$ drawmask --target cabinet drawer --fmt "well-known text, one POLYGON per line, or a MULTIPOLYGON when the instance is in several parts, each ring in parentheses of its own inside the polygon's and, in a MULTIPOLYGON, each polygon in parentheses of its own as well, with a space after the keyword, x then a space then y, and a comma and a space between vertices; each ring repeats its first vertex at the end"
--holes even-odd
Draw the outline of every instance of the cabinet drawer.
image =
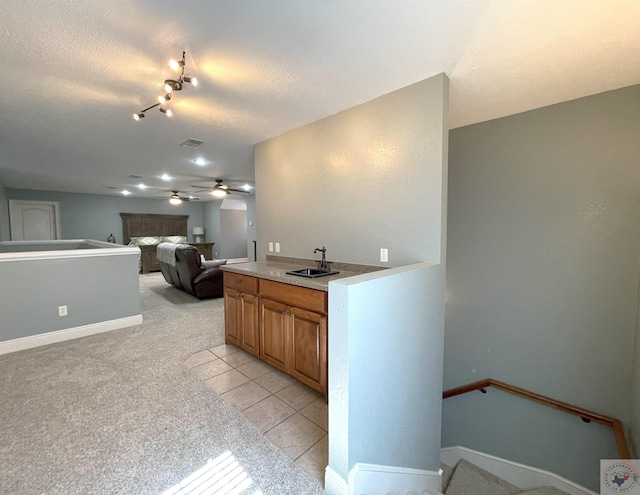
POLYGON ((258 279, 255 277, 228 272, 225 271, 223 277, 225 287, 228 287, 243 291, 257 293, 258 287, 258 279))
POLYGON ((260 280, 260 295, 281 302, 285 304, 326 314, 327 310, 327 292, 261 279, 260 280))

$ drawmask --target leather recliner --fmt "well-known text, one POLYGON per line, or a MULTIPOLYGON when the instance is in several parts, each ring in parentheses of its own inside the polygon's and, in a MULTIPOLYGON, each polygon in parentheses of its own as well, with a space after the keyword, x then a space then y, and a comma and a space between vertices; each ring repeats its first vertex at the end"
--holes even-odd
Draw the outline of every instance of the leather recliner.
POLYGON ((185 244, 181 244, 175 247, 176 266, 174 267, 160 261, 160 265, 161 271, 166 281, 170 284, 201 299, 223 297, 223 273, 218 266, 207 268, 203 268, 200 255, 195 247, 185 244))

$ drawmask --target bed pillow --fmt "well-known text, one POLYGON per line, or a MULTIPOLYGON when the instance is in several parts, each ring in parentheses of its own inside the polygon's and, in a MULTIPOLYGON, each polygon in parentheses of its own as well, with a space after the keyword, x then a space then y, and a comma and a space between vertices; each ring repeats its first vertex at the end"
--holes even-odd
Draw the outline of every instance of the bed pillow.
POLYGON ((162 242, 167 242, 171 243, 180 244, 187 243, 187 236, 179 236, 175 235, 177 236, 162 236, 161 238, 162 242))
POLYGON ((161 241, 161 236, 145 236, 143 237, 131 237, 129 245, 137 246, 158 245, 161 241))

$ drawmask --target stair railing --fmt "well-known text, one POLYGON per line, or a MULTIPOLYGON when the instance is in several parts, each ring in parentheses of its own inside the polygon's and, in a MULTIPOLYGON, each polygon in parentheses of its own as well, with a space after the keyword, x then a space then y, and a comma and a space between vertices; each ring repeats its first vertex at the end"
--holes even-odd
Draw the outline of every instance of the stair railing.
POLYGON ((486 393, 486 388, 492 387, 533 401, 580 417, 586 422, 594 421, 608 426, 612 428, 616 443, 619 457, 621 459, 630 459, 630 454, 621 420, 597 413, 563 402, 523 389, 489 378, 448 390, 443 392, 443 399, 463 394, 477 390, 486 393))

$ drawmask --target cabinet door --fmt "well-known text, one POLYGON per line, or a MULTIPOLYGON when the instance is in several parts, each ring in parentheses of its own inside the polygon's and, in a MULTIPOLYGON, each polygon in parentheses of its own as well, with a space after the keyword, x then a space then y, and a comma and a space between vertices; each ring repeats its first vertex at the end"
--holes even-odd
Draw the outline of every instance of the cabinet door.
POLYGON ((240 336, 242 328, 241 306, 242 302, 240 293, 236 290, 228 288, 224 290, 225 322, 225 343, 240 346, 240 336))
POLYGON ((287 332, 288 306, 262 297, 260 305, 260 359, 283 371, 287 371, 287 355, 288 337, 287 332))
POLYGON ((327 371, 326 341, 327 335, 327 316, 297 308, 289 308, 290 346, 290 361, 288 370, 291 375, 312 388, 321 392, 326 393, 327 371))
POLYGON ((258 309, 258 297, 254 295, 246 293, 240 293, 241 299, 242 331, 240 335, 240 347, 255 356, 259 355, 258 309))

